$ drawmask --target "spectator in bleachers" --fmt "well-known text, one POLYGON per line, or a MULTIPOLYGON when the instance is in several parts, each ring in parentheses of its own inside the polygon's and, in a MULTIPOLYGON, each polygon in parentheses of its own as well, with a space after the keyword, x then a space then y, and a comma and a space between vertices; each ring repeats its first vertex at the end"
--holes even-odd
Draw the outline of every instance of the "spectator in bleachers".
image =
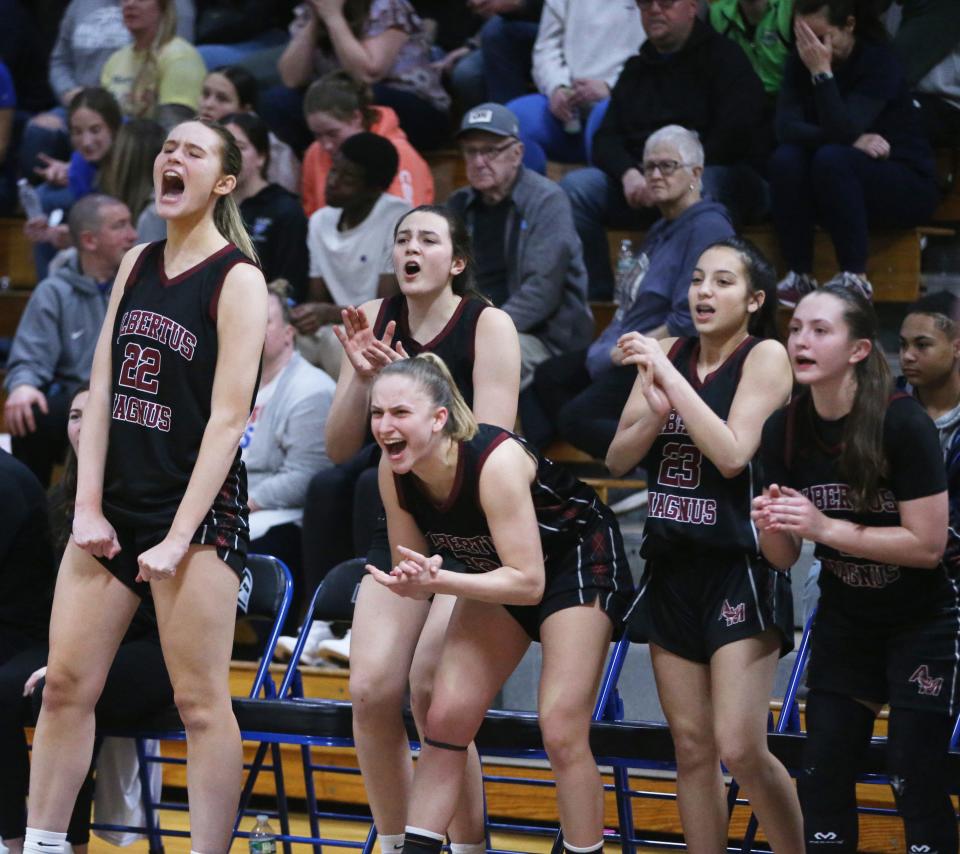
POLYGON ((508 108, 492 102, 477 106, 465 113, 458 136, 470 186, 455 191, 447 205, 464 219, 471 237, 476 267, 476 288, 509 316, 519 332, 521 348, 521 391, 532 382, 535 367, 547 359, 586 347, 593 334, 593 322, 587 304, 587 281, 579 239, 573 224, 569 200, 557 184, 522 166, 524 149, 516 116, 508 108))
POLYGON ((784 66, 792 46, 793 0, 713 0, 709 6, 709 21, 715 30, 736 42, 743 49, 760 79, 769 99, 775 100, 782 82, 784 66))
POLYGON ((107 60, 101 73, 101 84, 115 95, 126 117, 158 118, 164 105, 180 105, 194 112, 198 109, 202 83, 206 70, 201 57, 190 43, 176 34, 177 12, 174 0, 122 0, 123 21, 133 39, 133 44, 118 49, 107 60))
POLYGON ((372 86, 376 102, 395 111, 402 127, 413 145, 420 150, 435 148, 442 142, 447 132, 449 97, 440 82, 439 72, 431 65, 429 44, 422 20, 407 0, 309 0, 298 7, 302 12, 291 27, 292 37, 277 66, 286 89, 273 89, 264 101, 263 110, 269 109, 268 124, 296 150, 304 150, 308 141, 301 111, 302 88, 321 75, 340 67, 358 79, 372 86))
MULTIPOLYGON (((131 34, 124 25, 121 0, 71 0, 61 20, 57 39, 50 57, 49 80, 59 106, 33 118, 26 129, 21 147, 21 165, 26 174, 32 169, 40 152, 63 159, 69 156, 69 136, 66 111, 72 99, 81 89, 100 85, 102 68, 113 53, 131 42, 131 34)), ((177 34, 188 41, 193 40, 194 0, 175 0, 177 11, 177 34)))
POLYGON ((388 139, 366 131, 348 137, 334 156, 326 187, 329 205, 314 212, 310 217, 307 242, 310 260, 310 290, 308 301, 293 310, 293 322, 298 332, 298 347, 306 358, 336 379, 344 352, 334 332, 334 325, 341 323, 341 311, 348 306, 358 306, 375 299, 389 297, 398 291, 392 255, 394 227, 410 207, 409 203, 386 192, 394 178, 398 163, 397 153, 388 139))
POLYGON ((148 119, 133 119, 122 125, 117 134, 108 160, 104 166, 99 185, 101 191, 122 201, 129 208, 137 233, 137 243, 153 242, 166 239, 166 222, 157 213, 154 195, 153 166, 156 157, 160 152, 166 135, 164 129, 155 121, 148 119))
POLYGON ((12 78, 5 64, 0 59, 0 215, 10 215, 16 206, 15 176, 14 159, 11 152, 16 102, 16 95, 12 78))
POLYGON ((593 0, 557 0, 545 3, 533 52, 532 73, 538 92, 512 100, 507 105, 518 118, 524 150, 524 166, 545 175, 547 159, 568 163, 589 161, 592 136, 600 122, 611 90, 628 58, 636 53, 645 38, 639 12, 633 4, 609 3, 598 6, 593 0))
POLYGON ((910 96, 900 63, 870 0, 797 0, 795 22, 796 50, 787 65, 776 116, 776 132, 780 144, 772 156, 770 168, 774 223, 788 273, 778 285, 779 302, 790 308, 817 286, 813 273, 814 227, 819 223, 831 236, 840 271, 830 281, 858 289, 869 299, 873 291, 867 276, 870 227, 911 228, 928 220, 939 201, 935 161, 923 127, 921 113, 910 96))
POLYGON ((608 110, 593 140, 593 161, 597 167, 571 172, 560 182, 571 198, 590 279, 590 293, 594 299, 609 299, 614 289, 605 226, 638 228, 648 226, 657 215, 651 191, 640 168, 646 139, 658 128, 674 123, 699 133, 705 153, 703 187, 705 194, 726 205, 737 220, 748 220, 763 213, 767 205, 766 184, 750 164, 760 155, 765 136, 762 121, 765 98, 762 85, 742 49, 697 19, 697 0, 638 0, 647 41, 627 62, 613 89, 608 110))
POLYGON ((242 156, 242 167, 237 179, 237 186, 234 194, 242 216, 257 252, 259 262, 266 279, 284 279, 292 286, 294 299, 299 303, 307 296, 307 265, 308 257, 306 245, 307 223, 298 198, 280 185, 268 181, 269 163, 271 152, 267 128, 263 120, 253 113, 236 113, 222 117, 223 122, 236 140, 242 156))
MULTIPOLYGON (((224 117, 233 113, 255 113, 258 102, 258 84, 256 78, 244 67, 237 65, 218 67, 209 72, 203 82, 198 118, 221 122, 224 117)), ((300 194, 301 176, 301 164, 290 147, 269 131, 269 159, 266 178, 270 183, 277 184, 294 194, 300 194)))
POLYGON ((17 329, 8 360, 5 387, 8 393, 4 409, 5 422, 12 435, 13 453, 31 468, 43 485, 48 485, 53 466, 62 462, 66 443, 67 406, 75 389, 89 380, 94 348, 105 315, 109 291, 123 255, 134 245, 136 236, 127 207, 116 199, 93 193, 74 205, 69 217, 71 235, 79 253, 54 274, 40 282, 31 295, 17 329))
POLYGON ((429 204, 434 201, 434 182, 429 166, 413 146, 400 126, 395 111, 387 106, 374 105, 370 88, 343 71, 332 71, 311 85, 304 98, 303 112, 315 141, 307 148, 303 163, 302 196, 305 212, 309 216, 326 204, 325 189, 334 154, 338 151, 344 140, 361 131, 369 131, 386 138, 392 143, 399 157, 399 166, 395 177, 387 192, 404 200, 410 205, 429 204))
POLYGON ((622 365, 623 354, 617 345, 620 336, 634 330, 654 339, 694 334, 687 293, 696 261, 707 246, 735 234, 730 218, 722 204, 701 197, 701 179, 704 168, 704 150, 694 133, 678 126, 669 126, 656 131, 647 140, 641 165, 649 194, 662 215, 646 236, 624 289, 624 299, 611 323, 589 348, 550 359, 538 367, 535 377, 535 399, 527 397, 522 408, 525 433, 536 447, 545 447, 555 434, 596 458, 604 458, 637 375, 634 367, 622 365))
MULTIPOLYGON (((108 159, 122 120, 119 105, 110 93, 98 86, 80 90, 71 102, 68 113, 71 143, 75 148, 68 161, 58 161, 40 152, 39 159, 43 165, 34 168, 34 172, 45 179, 37 191, 45 216, 56 210, 66 212, 79 199, 94 191, 99 179, 100 168, 108 159)), ((69 230, 65 224, 50 221, 47 216, 28 219, 23 231, 34 246, 34 258, 38 280, 46 277, 49 265, 56 251, 70 245, 69 230)))
POLYGON ((306 590, 301 567, 301 525, 308 484, 314 474, 331 465, 324 448, 324 427, 336 385, 327 374, 309 364, 294 348, 295 333, 290 312, 288 283, 278 279, 268 285, 268 315, 260 384, 241 444, 242 456, 247 468, 251 552, 273 555, 283 560, 291 570, 295 581, 295 604, 291 611, 294 620, 299 619, 304 597, 313 592, 306 590))
POLYGON ((100 168, 107 160, 122 122, 120 107, 111 93, 99 87, 81 89, 73 98, 68 109, 68 124, 73 150, 67 161, 56 160, 44 154, 39 155, 40 164, 32 170, 45 181, 37 190, 46 213, 58 208, 68 210, 73 203, 93 191, 98 181, 100 168))
MULTIPOLYGON (((0 535, 0 587, 5 607, 0 608, 0 753, 5 759, 0 779, 0 853, 21 854, 26 826, 26 804, 29 776, 29 754, 23 727, 34 725, 40 686, 46 672, 48 626, 56 565, 71 535, 77 476, 77 447, 88 390, 78 391, 70 404, 68 430, 70 448, 63 478, 50 493, 48 522, 40 488, 22 465, 0 450, 0 504, 6 538, 0 535)), ((173 691, 162 657, 152 601, 141 604, 119 648, 96 709, 97 722, 108 727, 126 726, 173 701, 173 691)), ((66 833, 74 852, 87 850, 94 780, 91 770, 80 789, 66 833)))

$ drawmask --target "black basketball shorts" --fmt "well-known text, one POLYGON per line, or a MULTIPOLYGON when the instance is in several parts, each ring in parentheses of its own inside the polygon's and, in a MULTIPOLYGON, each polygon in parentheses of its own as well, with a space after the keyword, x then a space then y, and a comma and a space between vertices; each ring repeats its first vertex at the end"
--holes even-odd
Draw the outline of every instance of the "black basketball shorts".
POLYGON ((903 622, 894 625, 868 624, 859 619, 854 619, 821 600, 811 633, 811 655, 807 682, 811 690, 830 692, 891 707, 936 712, 956 716, 960 702, 960 609, 956 594, 952 601, 944 603, 926 618, 903 622))
POLYGON ((793 609, 789 575, 774 570, 764 559, 741 553, 694 554, 684 551, 670 557, 657 556, 649 559, 630 618, 639 621, 640 632, 648 641, 690 661, 707 664, 715 652, 724 645, 755 636, 773 627, 780 637, 782 656, 793 648, 793 609))

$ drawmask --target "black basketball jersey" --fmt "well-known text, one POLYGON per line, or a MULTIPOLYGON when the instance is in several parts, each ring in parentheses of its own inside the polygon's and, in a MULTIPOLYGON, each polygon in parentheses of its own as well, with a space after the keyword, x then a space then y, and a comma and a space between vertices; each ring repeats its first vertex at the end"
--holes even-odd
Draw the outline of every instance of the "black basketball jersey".
MULTIPOLYGON (((884 426, 884 448, 889 470, 867 512, 855 512, 849 497, 849 487, 838 472, 845 418, 828 422, 817 416, 808 392, 803 394, 786 409, 773 414, 764 426, 762 456, 764 483, 786 485, 803 493, 824 515, 872 527, 900 526, 898 503, 946 491, 946 480, 936 427, 923 409, 909 395, 896 395, 888 404, 884 426)), ((817 542, 814 553, 820 560, 821 607, 836 607, 851 616, 874 622, 900 622, 930 613, 941 604, 954 599, 953 585, 943 565, 934 569, 906 567, 853 556, 817 542)))
MULTIPOLYGON (((564 561, 577 551, 586 538, 594 536, 610 536, 611 514, 592 489, 552 462, 535 454, 520 437, 499 427, 482 423, 475 438, 460 443, 456 476, 450 495, 442 505, 438 505, 422 490, 419 479, 412 473, 394 476, 400 506, 414 517, 432 552, 457 559, 471 572, 486 572, 504 565, 496 551, 479 497, 479 484, 482 468, 491 453, 504 441, 515 440, 537 461, 537 474, 530 488, 538 523, 544 558, 547 591, 552 579, 564 571, 564 561)), ((597 570, 604 574, 604 579, 597 578, 588 564, 580 567, 584 585, 611 587, 617 583, 607 566, 597 570)))
POLYGON ((472 408, 474 395, 473 376, 476 330, 479 317, 488 304, 477 298, 463 297, 447 324, 431 341, 422 344, 413 339, 409 330, 407 301, 403 294, 397 294, 382 301, 373 331, 378 338, 382 337, 386 325, 392 320, 396 322, 394 345, 398 340, 411 357, 426 352, 431 352, 443 359, 465 401, 472 408))
MULTIPOLYGON (((193 470, 211 410, 211 400, 218 350, 216 319, 220 291, 229 270, 238 263, 253 263, 231 243, 184 273, 168 279, 163 268, 164 241, 146 246, 129 275, 117 312, 112 335, 112 410, 105 472, 103 506, 109 517, 130 525, 169 525, 174 517, 193 470)), ((211 512, 236 515, 246 503, 246 477, 239 449, 211 512)))
MULTIPOLYGON (((645 557, 673 553, 682 548, 713 551, 759 553, 758 535, 750 517, 751 503, 759 487, 758 468, 753 460, 734 478, 726 478, 701 452, 687 432, 682 417, 672 409, 644 460, 649 484, 648 516, 645 526, 642 553, 645 557)), ((739 383, 744 360, 761 339, 748 336, 721 365, 701 382, 696 370, 700 344, 697 337, 678 339, 670 350, 669 359, 719 418, 726 421, 739 383)))

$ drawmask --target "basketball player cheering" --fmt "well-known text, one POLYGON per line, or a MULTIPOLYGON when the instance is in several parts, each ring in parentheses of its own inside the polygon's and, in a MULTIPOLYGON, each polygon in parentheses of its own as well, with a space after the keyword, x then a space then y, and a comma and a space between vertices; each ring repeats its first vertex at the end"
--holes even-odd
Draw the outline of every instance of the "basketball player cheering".
POLYGON ((497 426, 478 424, 442 361, 430 353, 384 367, 372 388, 372 431, 382 451, 379 473, 394 567, 388 574, 369 564, 368 571, 386 591, 419 600, 441 593, 457 597, 440 653, 430 706, 422 725, 423 747, 416 767, 403 852, 440 852, 467 767, 467 750, 493 697, 521 659, 532 639, 542 642, 543 660, 538 707, 543 740, 557 780, 558 800, 566 851, 591 852, 602 849, 603 808, 601 780, 588 741, 591 711, 610 639, 631 600, 633 586, 616 520, 591 489, 532 452, 514 434, 497 426), (465 573, 441 568, 445 557, 461 563, 465 573))
POLYGON ((154 182, 158 213, 167 220, 168 240, 131 249, 120 266, 95 354, 80 454, 74 530, 59 571, 52 616, 47 680, 34 743, 25 852, 62 852, 71 808, 90 761, 94 737, 94 707, 116 650, 142 596, 153 596, 164 656, 187 735, 191 849, 204 854, 222 854, 229 846, 242 772, 241 741, 231 706, 228 678, 238 587, 248 545, 246 479, 238 448, 256 388, 267 317, 266 285, 231 195, 242 159, 232 135, 215 123, 191 121, 172 128, 154 164, 154 182))
POLYGON ((699 336, 659 341, 631 332, 618 342, 628 364, 637 364, 638 376, 607 456, 607 465, 615 475, 643 463, 649 478, 649 505, 642 552, 647 561, 635 615, 649 641, 658 692, 675 743, 679 809, 687 847, 697 851, 725 851, 728 821, 721 762, 739 782, 777 854, 803 851, 801 815, 795 789, 785 768, 769 752, 766 739, 768 707, 778 659, 793 646, 792 604, 788 576, 773 569, 762 557, 749 503, 761 486, 755 459, 765 418, 788 401, 791 385, 790 365, 782 344, 752 336, 771 332, 775 298, 773 269, 749 242, 733 237, 706 249, 696 264, 689 290, 690 311, 699 336))
POLYGON ((880 706, 890 703, 886 760, 897 807, 905 822, 905 851, 957 852, 957 823, 950 797, 949 742, 960 699, 960 582, 955 561, 942 560, 948 534, 948 500, 944 461, 936 426, 916 400, 903 393, 894 394, 873 308, 859 292, 831 284, 809 294, 798 303, 789 327, 788 348, 797 382, 806 389, 787 409, 772 416, 764 428, 762 445, 765 491, 753 501, 764 555, 776 566, 788 566, 796 559, 804 539, 815 543, 821 593, 811 639, 803 767, 798 782, 808 851, 858 851, 856 782, 880 706))

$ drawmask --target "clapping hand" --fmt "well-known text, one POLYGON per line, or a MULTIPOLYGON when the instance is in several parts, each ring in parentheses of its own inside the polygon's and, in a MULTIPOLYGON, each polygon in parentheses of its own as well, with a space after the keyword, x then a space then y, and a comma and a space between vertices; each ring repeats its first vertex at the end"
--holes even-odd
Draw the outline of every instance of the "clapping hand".
POLYGON ((400 545, 398 549, 403 559, 388 574, 367 563, 365 568, 379 584, 390 589, 398 595, 409 598, 428 599, 432 592, 431 585, 438 575, 442 565, 442 559, 438 554, 428 557, 400 545))
POLYGON ((399 341, 393 345, 397 325, 393 320, 387 324, 382 339, 377 339, 364 313, 350 305, 341 312, 343 327, 335 326, 334 330, 356 374, 363 379, 370 380, 388 363, 409 357, 399 341))

